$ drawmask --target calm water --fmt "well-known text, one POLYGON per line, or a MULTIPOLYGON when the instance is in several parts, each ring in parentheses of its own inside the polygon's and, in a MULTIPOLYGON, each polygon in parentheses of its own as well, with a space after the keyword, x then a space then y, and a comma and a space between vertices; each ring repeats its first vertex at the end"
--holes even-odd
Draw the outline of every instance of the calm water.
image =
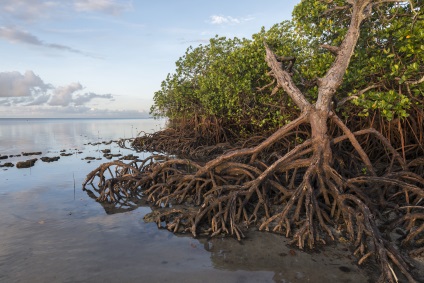
MULTIPOLYGON (((158 230, 155 224, 143 223, 143 216, 151 210, 148 206, 122 213, 108 214, 102 206, 82 191, 81 185, 88 173, 107 159, 95 160, 88 163, 84 158, 88 156, 101 157, 100 149, 111 149, 112 153, 126 154, 131 151, 119 149, 115 143, 94 145, 88 143, 134 137, 141 131, 151 132, 163 127, 164 122, 152 120, 130 120, 0 119, 0 155, 15 155, 25 152, 41 151, 43 156, 58 156, 62 150, 73 154, 52 163, 44 163, 38 160, 34 167, 25 169, 9 168, 0 168, 0 282, 330 282, 367 282, 364 272, 353 265, 354 259, 346 258, 350 253, 331 247, 318 254, 309 254, 291 250, 283 237, 267 233, 251 232, 246 240, 240 243, 233 239, 194 239, 187 236, 175 235, 165 230, 158 230)), ((0 160, 2 164, 35 158, 22 156, 0 160)), ((142 157, 149 153, 133 153, 142 157)))

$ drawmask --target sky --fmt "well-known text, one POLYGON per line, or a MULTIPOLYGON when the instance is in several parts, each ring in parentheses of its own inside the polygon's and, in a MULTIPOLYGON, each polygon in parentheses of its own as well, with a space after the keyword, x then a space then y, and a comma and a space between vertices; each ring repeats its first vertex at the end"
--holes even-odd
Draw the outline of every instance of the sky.
POLYGON ((207 44, 209 39, 216 35, 229 37, 250 38, 252 34, 259 32, 262 26, 268 29, 274 24, 290 19, 293 8, 301 0, 215 0, 211 1, 193 0, 9 0, 0 0, 0 118, 74 118, 146 118, 153 101, 154 92, 160 89, 160 85, 167 75, 175 70, 175 63, 184 53, 189 46, 195 47, 201 44, 207 44))

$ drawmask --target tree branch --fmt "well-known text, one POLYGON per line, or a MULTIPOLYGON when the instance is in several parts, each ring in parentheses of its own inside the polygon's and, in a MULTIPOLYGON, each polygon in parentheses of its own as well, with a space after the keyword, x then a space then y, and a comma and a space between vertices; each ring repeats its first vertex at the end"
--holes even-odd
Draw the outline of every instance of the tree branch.
POLYGON ((360 33, 360 26, 365 17, 364 12, 369 9, 372 2, 372 0, 359 0, 355 1, 347 1, 351 3, 353 8, 350 25, 346 35, 340 47, 340 49, 334 62, 323 78, 318 80, 318 84, 319 88, 318 93, 318 98, 316 104, 316 108, 326 112, 330 109, 332 98, 342 82, 345 73, 349 64, 358 40, 360 33))
POLYGON ((409 85, 416 85, 424 82, 424 75, 421 79, 414 81, 407 81, 406 83, 409 85))
POLYGON ((302 93, 297 87, 293 81, 291 76, 287 71, 283 70, 281 63, 277 59, 276 55, 274 53, 264 41, 266 52, 266 61, 268 65, 271 69, 275 78, 276 78, 278 84, 281 85, 284 90, 301 110, 303 113, 306 108, 311 107, 311 105, 302 93))
POLYGON ((349 8, 350 6, 348 5, 344 5, 346 6, 337 6, 333 8, 327 10, 321 15, 325 16, 329 14, 334 11, 344 10, 349 8))
POLYGON ((332 53, 337 56, 340 50, 340 48, 335 46, 332 46, 327 44, 323 44, 321 45, 320 46, 320 47, 328 50, 332 53))
POLYGON ((272 82, 262 87, 257 87, 256 90, 261 92, 262 91, 271 86, 276 82, 275 78, 272 82))
POLYGON ((369 90, 372 89, 376 88, 382 85, 378 84, 374 84, 358 92, 357 93, 357 94, 352 96, 346 97, 342 99, 337 103, 337 107, 339 107, 343 105, 347 102, 351 100, 359 98, 359 96, 363 94, 369 90))

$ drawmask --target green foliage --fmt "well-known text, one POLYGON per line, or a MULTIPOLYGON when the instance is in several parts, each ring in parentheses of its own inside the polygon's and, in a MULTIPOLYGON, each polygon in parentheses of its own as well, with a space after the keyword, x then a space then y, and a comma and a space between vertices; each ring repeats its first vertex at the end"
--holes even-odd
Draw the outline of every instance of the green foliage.
MULTIPOLYGON (((422 103, 424 92, 423 84, 410 84, 424 76, 424 26, 423 1, 412 1, 413 9, 409 3, 385 3, 373 6, 373 12, 370 18, 363 24, 359 41, 341 87, 338 93, 339 99, 349 96, 359 96, 353 102, 355 109, 360 109, 359 113, 347 111, 351 115, 367 116, 371 112, 378 110, 380 114, 388 120, 408 117, 408 110, 413 106, 422 108, 422 103)), ((296 8, 293 14, 299 29, 306 31, 311 41, 317 44, 328 44, 334 46, 340 45, 349 23, 350 10, 347 1, 330 1, 304 0, 296 8)), ((333 60, 317 50, 315 59, 326 71, 333 60)))
POLYGON ((265 50, 263 45, 264 39, 279 52, 278 54, 287 56, 302 53, 303 39, 297 36, 291 22, 284 22, 273 26, 269 31, 262 30, 250 39, 228 39, 224 37, 216 37, 210 40, 209 44, 187 49, 186 54, 176 62, 176 73, 168 75, 167 79, 163 81, 161 89, 155 93, 154 99, 155 103, 151 109, 151 113, 155 116, 165 116, 171 119, 202 117, 214 117, 225 120, 225 124, 233 125, 239 131, 250 132, 254 129, 258 130, 279 127, 292 118, 293 110, 287 97, 280 91, 271 96, 272 91, 275 85, 260 89, 272 82, 272 78, 267 74, 269 70, 264 59, 265 50))
MULTIPOLYGON (((334 55, 319 45, 326 44, 339 47, 345 35, 350 21, 350 7, 345 0, 304 0, 293 10, 293 20, 280 23, 267 30, 263 29, 249 39, 213 37, 208 44, 188 48, 186 52, 176 63, 176 70, 163 81, 160 90, 155 93, 151 113, 156 117, 167 117, 172 120, 214 117, 236 134, 249 134, 253 132, 271 131, 293 119, 297 113, 297 109, 282 90, 273 93, 272 77, 267 74, 269 70, 265 61, 264 40, 268 43, 278 56, 296 56, 296 62, 292 70, 293 78, 303 93, 313 102, 317 95, 316 79, 325 75, 334 60, 334 55)), ((424 95, 424 83, 413 83, 424 77, 424 28, 423 1, 414 0, 412 9, 409 4, 387 3, 375 6, 369 19, 364 22, 358 44, 346 74, 342 85, 337 94, 339 99, 351 96, 358 96, 350 104, 346 104, 343 110, 344 116, 359 115, 366 116, 372 111, 378 111, 388 120, 407 117, 409 108, 413 107, 422 109, 422 103, 424 95)), ((283 62, 285 67, 289 62, 283 62)))

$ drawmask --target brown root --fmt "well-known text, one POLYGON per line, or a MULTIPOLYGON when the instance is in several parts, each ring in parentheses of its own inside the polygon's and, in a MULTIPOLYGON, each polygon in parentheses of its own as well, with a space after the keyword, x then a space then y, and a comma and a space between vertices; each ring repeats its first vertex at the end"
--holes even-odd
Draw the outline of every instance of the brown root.
POLYGON ((299 248, 312 248, 344 237, 350 240, 355 249, 359 264, 363 264, 366 260, 375 259, 379 264, 382 272, 380 282, 396 282, 396 272, 402 272, 409 282, 415 282, 411 274, 411 264, 385 235, 401 226, 405 234, 401 244, 408 247, 412 254, 422 252, 424 243, 424 178, 407 170, 409 166, 421 166, 420 161, 406 163, 386 139, 371 129, 351 133, 339 119, 334 121, 344 133, 330 142, 334 157, 330 161, 324 147, 317 146, 316 140, 308 138, 299 144, 291 143, 292 147, 284 152, 277 144, 282 140, 293 141, 293 132, 307 121, 307 115, 301 115, 298 119, 283 127, 265 140, 257 139, 258 143, 225 153, 207 162, 197 162, 187 159, 179 159, 154 155, 142 161, 136 160, 130 163, 112 162, 104 164, 89 174, 83 186, 94 186, 99 202, 122 203, 135 196, 147 198, 155 207, 150 220, 173 232, 189 232, 195 236, 229 234, 241 241, 248 226, 258 225, 259 229, 283 234, 291 238, 299 248), (362 142, 357 137, 366 135, 375 135, 387 153, 387 160, 392 160, 392 165, 384 170, 375 170, 362 142), (348 148, 348 154, 337 156, 336 146, 348 148), (394 159, 398 165, 394 166, 394 159))

